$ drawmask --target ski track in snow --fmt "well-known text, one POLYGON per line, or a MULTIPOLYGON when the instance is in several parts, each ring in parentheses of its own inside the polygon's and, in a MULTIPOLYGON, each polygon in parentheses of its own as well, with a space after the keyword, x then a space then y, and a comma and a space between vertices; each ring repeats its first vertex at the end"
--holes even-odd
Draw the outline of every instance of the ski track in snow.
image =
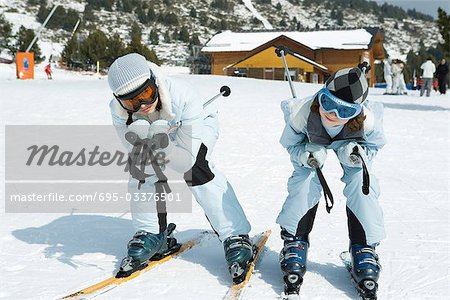
POLYGON ((245 5, 254 16, 256 18, 262 22, 265 28, 265 29, 272 30, 273 30, 273 27, 268 20, 261 15, 252 4, 251 0, 243 0, 243 2, 245 5))
MULTIPOLYGON (((380 202, 383 207, 388 238, 377 248, 383 269, 379 284, 379 299, 446 299, 449 294, 449 271, 450 232, 448 192, 449 188, 449 96, 439 96, 434 91, 431 98, 418 98, 418 92, 410 92, 410 96, 383 96, 382 90, 371 89, 369 98, 385 105, 384 124, 388 143, 379 153, 373 167, 381 186, 380 202)), ((284 126, 283 116, 279 107, 280 101, 291 97, 287 82, 272 81, 216 76, 177 75, 192 83, 206 99, 214 95, 224 83, 232 89, 231 97, 219 99, 221 131, 213 156, 217 166, 228 176, 252 225, 252 235, 269 228, 273 231, 245 295, 244 299, 276 299, 282 291, 282 280, 277 257, 282 245, 275 219, 287 194, 286 184, 292 170, 288 155, 278 142, 284 126)), ((133 232, 129 214, 4 214, 0 214, 0 264, 4 266, 0 275, 0 299, 54 299, 111 276, 126 252, 126 245, 133 232)), ((0 65, 0 88, 2 92, 1 115, 2 124, 111 124, 108 103, 111 97, 106 80, 55 69, 54 80, 47 81, 41 65, 37 67, 37 79, 33 81, 15 81, 13 66, 0 65)), ((225 263, 222 245, 213 237, 200 246, 95 299, 147 299, 150 294, 152 299, 182 299, 222 299, 231 282, 225 263)), ((348 274, 338 256, 348 245, 345 205, 340 178, 342 171, 334 154, 329 153, 323 172, 336 199, 332 214, 326 214, 322 198, 311 237, 308 268, 301 291, 304 299, 359 299, 348 274)), ((169 221, 177 223, 176 235, 181 242, 210 227, 201 209, 195 202, 192 214, 169 214, 169 221)), ((294 83, 299 97, 307 96, 320 89, 319 85, 294 83)), ((2 159, 0 166, 0 177, 5 180, 5 167, 2 159)), ((1 205, 4 209, 4 185, 0 185, 1 205)), ((5 130, 3 125, 0 131, 1 140, 5 141, 5 130)), ((3 142, 1 152, 5 151, 3 142)))

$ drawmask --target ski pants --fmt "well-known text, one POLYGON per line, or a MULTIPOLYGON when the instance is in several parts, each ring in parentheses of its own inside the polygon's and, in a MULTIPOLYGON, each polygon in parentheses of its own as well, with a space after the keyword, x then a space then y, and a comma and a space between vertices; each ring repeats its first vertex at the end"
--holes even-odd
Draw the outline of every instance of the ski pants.
POLYGON ((423 95, 426 90, 426 96, 429 97, 431 92, 433 78, 423 78, 423 82, 421 87, 420 96, 424 96, 423 95))
POLYGON ((401 86, 401 80, 399 74, 398 74, 393 77, 393 82, 392 93, 395 94, 401 94, 400 90, 401 86))
POLYGON ((447 87, 446 84, 446 78, 445 76, 441 76, 439 77, 438 78, 438 82, 439 90, 441 94, 445 94, 446 92, 447 87))
MULTIPOLYGON (((202 208, 210 224, 219 237, 221 241, 232 235, 248 234, 251 228, 243 210, 239 203, 234 191, 224 174, 217 169, 209 160, 216 141, 218 137, 218 122, 217 117, 207 117, 204 122, 202 144, 198 153, 196 162, 192 169, 192 182, 189 183, 193 195, 202 208)), ((135 231, 142 230, 153 233, 160 233, 159 218, 157 213, 149 213, 147 209, 140 205, 156 205, 153 203, 142 203, 132 201, 131 206, 132 220, 135 231)), ((154 183, 144 183, 139 191, 137 188, 138 182, 134 179, 130 179, 128 185, 129 192, 152 193, 156 192, 154 183)))
MULTIPOLYGON (((345 184, 344 195, 347 199, 346 207, 349 235, 350 240, 352 244, 375 245, 385 238, 385 233, 383 217, 383 212, 378 202, 379 192, 379 186, 376 177, 370 172, 370 191, 368 195, 362 194, 362 168, 358 167, 349 167, 341 165, 345 174, 341 179, 345 184)), ((291 234, 295 236, 300 236, 307 238, 312 229, 322 189, 315 170, 301 166, 294 161, 294 171, 288 182, 288 196, 277 219, 277 223, 291 234)))
POLYGON ((384 78, 385 78, 386 86, 386 93, 390 94, 392 93, 393 85, 392 87, 393 83, 393 80, 391 75, 385 75, 384 78))

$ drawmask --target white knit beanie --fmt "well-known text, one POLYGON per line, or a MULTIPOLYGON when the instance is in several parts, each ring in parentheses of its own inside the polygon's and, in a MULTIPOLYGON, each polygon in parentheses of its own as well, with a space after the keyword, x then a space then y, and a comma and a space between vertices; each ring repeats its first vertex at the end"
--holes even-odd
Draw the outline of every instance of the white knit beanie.
POLYGON ((111 65, 108 72, 108 82, 111 89, 115 95, 124 95, 134 91, 144 83, 151 76, 151 72, 145 57, 137 53, 131 53, 116 59, 111 65))

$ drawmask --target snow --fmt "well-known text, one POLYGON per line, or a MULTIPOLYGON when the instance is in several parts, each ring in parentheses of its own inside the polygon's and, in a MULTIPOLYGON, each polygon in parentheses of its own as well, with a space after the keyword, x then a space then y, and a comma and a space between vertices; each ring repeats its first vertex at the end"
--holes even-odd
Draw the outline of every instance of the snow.
POLYGON ((369 32, 364 29, 353 29, 351 30, 330 30, 303 32, 236 32, 226 31, 219 33, 212 37, 205 47, 202 48, 202 52, 240 51, 250 51, 282 35, 286 36, 312 49, 328 48, 337 49, 368 49, 372 36, 369 32))
MULTIPOLYGON (((379 200, 384 210, 388 237, 378 248, 383 269, 379 284, 379 299, 447 299, 449 294, 449 260, 450 242, 449 187, 449 96, 441 96, 433 92, 430 98, 420 98, 414 90, 407 96, 384 96, 380 89, 370 89, 369 98, 385 105, 384 121, 388 144, 378 154, 373 171, 379 179, 382 192, 379 200)), ((228 84, 232 90, 231 97, 219 99, 221 135, 214 151, 214 159, 219 168, 229 177, 252 226, 252 235, 270 228, 273 232, 245 295, 244 299, 276 299, 283 287, 278 262, 278 254, 282 245, 275 219, 287 194, 286 184, 292 170, 287 153, 278 143, 284 124, 279 101, 291 97, 287 82, 204 75, 177 75, 188 81, 206 98, 216 94, 221 85, 228 84)), ((126 252, 126 244, 133 233, 129 213, 102 214, 7 214, 2 211, 0 217, 0 299, 55 299, 111 276, 126 252)), ((46 80, 43 69, 36 72, 38 79, 31 81, 15 80, 13 66, 0 65, 0 88, 2 92, 1 115, 2 124, 111 124, 111 118, 107 104, 111 96, 105 78, 55 69, 54 80, 46 80)), ((200 246, 96 298, 103 299, 158 299, 202 299, 222 299, 231 281, 226 269, 222 246, 214 236, 200 246)), ((343 174, 335 155, 329 153, 323 172, 335 197, 335 206, 330 215, 326 213, 322 198, 311 237, 308 269, 301 292, 305 299, 357 299, 357 295, 339 258, 339 253, 348 247, 345 205, 340 178, 343 174)), ((168 219, 177 224, 176 236, 183 242, 201 230, 210 228, 200 207, 194 203, 192 214, 171 214, 168 219)), ((320 85, 294 83, 298 97, 306 96, 320 89, 320 85)), ((0 206, 4 207, 4 187, 2 183, 0 206)), ((4 182, 4 159, 0 166, 0 176, 4 182)), ((4 142, 6 130, 1 126, 0 135, 4 142)), ((3 157, 5 144, 0 149, 3 157)))
POLYGON ((252 3, 251 0, 243 0, 243 2, 247 8, 247 9, 251 11, 255 18, 256 18, 262 22, 264 26, 265 29, 272 30, 273 28, 273 27, 268 20, 261 15, 255 8, 252 3))

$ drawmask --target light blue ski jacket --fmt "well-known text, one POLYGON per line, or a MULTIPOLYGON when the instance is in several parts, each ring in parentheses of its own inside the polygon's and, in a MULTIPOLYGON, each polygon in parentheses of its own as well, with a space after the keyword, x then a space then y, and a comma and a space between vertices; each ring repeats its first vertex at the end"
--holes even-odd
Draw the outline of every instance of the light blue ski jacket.
POLYGON ((295 98, 282 101, 281 106, 286 124, 280 140, 283 147, 287 149, 292 161, 302 165, 299 159, 300 154, 305 151, 305 145, 310 144, 324 146, 325 148, 336 150, 350 141, 356 141, 366 149, 367 156, 370 162, 376 154, 386 143, 383 127, 383 107, 381 103, 371 103, 366 100, 363 106, 366 117, 364 124, 364 129, 360 132, 351 132, 346 126, 335 138, 331 138, 321 124, 319 114, 310 112, 310 107, 314 100, 316 95, 301 99, 295 98))
MULTIPOLYGON (((170 77, 165 77, 157 66, 149 62, 149 66, 152 70, 156 77, 162 108, 158 119, 162 119, 168 121, 171 126, 176 128, 170 135, 171 140, 175 143, 173 149, 170 153, 169 162, 166 166, 180 173, 184 173, 191 169, 195 162, 202 140, 205 135, 217 137, 218 133, 217 107, 214 103, 203 109, 203 102, 207 101, 201 98, 194 88, 181 79, 170 77)), ((120 105, 115 98, 110 101, 110 107, 113 123, 124 146, 130 151, 132 147, 125 139, 125 134, 128 130, 126 124, 128 118, 128 114, 120 105)), ((133 120, 142 119, 147 120, 151 125, 151 120, 143 114, 133 113, 133 120)))

